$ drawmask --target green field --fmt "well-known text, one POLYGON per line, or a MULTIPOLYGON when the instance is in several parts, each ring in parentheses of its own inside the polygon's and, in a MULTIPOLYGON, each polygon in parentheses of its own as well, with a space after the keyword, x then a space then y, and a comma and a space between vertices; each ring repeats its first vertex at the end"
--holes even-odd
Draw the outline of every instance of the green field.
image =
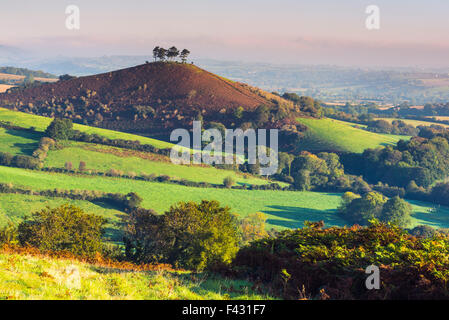
POLYGON ((449 125, 445 124, 432 122, 428 121, 424 121, 407 119, 391 118, 378 118, 375 120, 384 120, 391 123, 391 122, 395 120, 399 120, 405 122, 405 123, 416 127, 419 126, 429 126, 436 125, 441 126, 447 128, 449 128, 449 125))
POLYGON ((309 128, 305 135, 304 139, 300 143, 299 148, 308 151, 342 151, 360 153, 369 148, 375 148, 395 144, 401 139, 405 140, 410 138, 405 136, 382 134, 373 133, 362 129, 356 128, 356 124, 327 118, 322 119, 304 118, 298 118, 297 120, 309 128))
POLYGON ((136 192, 143 197, 142 207, 154 209, 159 213, 164 213, 172 204, 182 201, 218 200, 224 205, 228 206, 242 218, 250 213, 261 211, 267 215, 269 227, 282 228, 293 228, 302 227, 305 220, 324 220, 331 225, 344 225, 344 221, 335 215, 335 208, 339 205, 340 195, 331 193, 299 192, 252 190, 238 190, 184 187, 179 185, 140 181, 118 178, 75 176, 54 173, 50 173, 6 167, 0 167, 0 182, 31 187, 35 190, 41 190, 58 188, 63 189, 94 190, 121 193, 136 192))
MULTIPOLYGON (((253 184, 257 185, 266 184, 272 182, 265 179, 257 178, 249 175, 245 176, 234 171, 218 169, 210 167, 179 165, 171 163, 169 158, 159 156, 159 161, 153 161, 146 158, 151 154, 139 152, 131 152, 123 149, 83 143, 73 142, 68 142, 64 148, 59 150, 50 151, 44 165, 47 167, 53 167, 64 168, 65 162, 71 162, 75 169, 81 160, 86 163, 87 168, 101 172, 106 172, 112 169, 122 170, 125 173, 133 172, 136 174, 146 174, 167 175, 173 178, 184 179, 197 182, 205 182, 217 184, 222 184, 225 177, 232 177, 237 184, 253 184)), ((279 182, 280 186, 287 184, 279 182)))
MULTIPOLYGON (((26 128, 34 127, 37 131, 44 132, 53 119, 49 118, 2 108, 0 108, 0 121, 8 121, 14 125, 26 128)), ((74 129, 90 134, 96 134, 111 139, 122 139, 126 140, 139 141, 143 144, 147 144, 152 145, 158 148, 171 148, 173 144, 166 142, 141 136, 115 131, 99 128, 78 124, 74 124, 74 129)))
POLYGON ((19 154, 27 155, 31 155, 38 146, 39 139, 41 138, 41 134, 29 132, 0 128, 0 152, 7 152, 14 155, 19 154))
MULTIPOLYGON (((249 190, 236 190, 188 187, 177 185, 140 181, 118 178, 75 176, 53 173, 49 173, 6 167, 0 167, 0 182, 11 183, 18 185, 28 186, 36 190, 52 189, 57 188, 63 189, 96 190, 121 193, 136 192, 143 197, 143 207, 153 209, 162 214, 173 204, 182 201, 218 200, 222 204, 231 207, 232 211, 243 217, 250 213, 262 212, 266 215, 268 228, 282 229, 303 227, 304 221, 313 221, 324 220, 327 226, 342 226, 347 223, 337 215, 336 210, 340 202, 340 194, 332 193, 249 190)), ((427 211, 434 206, 430 204, 415 202, 414 224, 426 224, 438 227, 449 228, 449 209, 445 207, 440 208, 438 214, 431 214, 427 211)))
POLYGON ((210 299, 215 300, 232 299, 245 300, 274 299, 267 294, 256 292, 250 288, 254 285, 244 280, 232 280, 225 278, 203 274, 194 274, 186 272, 162 271, 152 271, 148 272, 120 270, 93 265, 76 261, 26 255, 0 253, 0 299, 55 300, 124 300, 128 299, 137 300, 167 300, 171 299, 196 300, 210 299), (78 276, 68 278, 65 270, 77 270, 78 276))

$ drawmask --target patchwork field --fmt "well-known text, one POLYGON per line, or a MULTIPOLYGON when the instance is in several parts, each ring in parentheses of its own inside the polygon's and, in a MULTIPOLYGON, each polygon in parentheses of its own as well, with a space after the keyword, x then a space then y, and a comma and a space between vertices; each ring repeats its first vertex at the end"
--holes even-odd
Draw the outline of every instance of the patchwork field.
POLYGON ((218 200, 224 205, 231 207, 234 212, 243 217, 250 213, 261 211, 267 215, 269 228, 293 228, 302 227, 305 220, 322 220, 331 225, 344 225, 344 221, 335 215, 334 209, 339 205, 340 195, 332 193, 298 192, 251 190, 237 190, 206 188, 196 188, 170 184, 141 181, 119 178, 97 177, 91 177, 41 172, 0 166, 0 182, 30 187, 34 190, 42 190, 58 188, 62 189, 95 190, 118 193, 137 192, 143 199, 142 207, 154 209, 157 213, 162 213, 175 203, 182 201, 218 200))
MULTIPOLYGON (((143 207, 150 208, 162 213, 172 205, 180 201, 186 201, 217 200, 224 205, 228 206, 240 217, 245 217, 248 213, 263 212, 267 218, 267 227, 277 229, 302 227, 305 221, 313 221, 324 220, 327 226, 342 226, 347 223, 337 215, 336 210, 340 202, 340 194, 334 193, 300 192, 249 190, 236 190, 186 187, 177 185, 132 180, 119 178, 72 176, 63 174, 49 173, 6 167, 0 167, 0 182, 31 187, 34 190, 41 190, 58 188, 63 189, 96 190, 121 193, 136 192, 143 197, 143 207)), ((437 227, 449 227, 449 208, 440 207, 437 213, 429 213, 429 209, 434 207, 430 204, 414 201, 414 225, 427 224, 437 227)), ((2 201, 9 202, 6 194, 2 201)), ((117 219, 117 214, 113 213, 113 219, 117 219)), ((91 210, 98 211, 94 206, 91 210)))
MULTIPOLYGON (((270 183, 270 181, 248 175, 244 175, 233 171, 217 169, 213 167, 209 167, 180 165, 173 164, 168 157, 141 152, 137 152, 123 149, 85 143, 72 142, 68 142, 66 147, 60 150, 55 150, 49 152, 45 162, 45 167, 53 167, 64 168, 65 162, 71 162, 76 168, 80 161, 84 161, 89 169, 95 170, 101 172, 106 172, 112 169, 120 170, 125 173, 167 175, 173 178, 182 179, 198 182, 205 182, 217 184, 222 184, 225 177, 232 177, 237 184, 254 184, 258 185, 270 183)), ((283 182, 278 184, 285 185, 283 182)))
MULTIPOLYGON (((377 120, 384 120, 390 122, 390 123, 395 120, 400 120, 408 124, 416 127, 419 126, 427 126, 438 125, 447 128, 449 128, 449 125, 431 122, 430 121, 426 121, 414 120, 406 119, 386 118, 377 118, 377 120)), ((435 117, 438 118, 442 118, 440 117, 435 117)), ((443 119, 438 119, 441 120, 445 120, 443 119)))
POLYGON ((300 143, 299 148, 310 151, 341 151, 361 153, 366 149, 396 144, 400 139, 408 139, 404 136, 383 134, 373 133, 362 129, 356 128, 357 124, 326 118, 322 119, 304 118, 298 118, 297 120, 309 128, 304 139, 300 143))

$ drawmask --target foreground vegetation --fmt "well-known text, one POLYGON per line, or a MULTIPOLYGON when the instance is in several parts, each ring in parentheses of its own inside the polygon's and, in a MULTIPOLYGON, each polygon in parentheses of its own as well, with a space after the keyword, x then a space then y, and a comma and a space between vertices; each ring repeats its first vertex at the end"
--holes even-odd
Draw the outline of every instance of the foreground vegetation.
POLYGON ((269 295, 256 290, 249 281, 237 280, 206 274, 193 274, 189 272, 162 270, 149 271, 129 270, 82 262, 72 259, 62 259, 40 255, 20 254, 12 252, 0 252, 0 299, 55 300, 63 299, 67 300, 71 299, 108 300, 114 299, 121 300, 128 299, 137 300, 141 299, 156 300, 182 299, 186 300, 209 299, 215 300, 228 299, 246 300, 271 299, 269 295))

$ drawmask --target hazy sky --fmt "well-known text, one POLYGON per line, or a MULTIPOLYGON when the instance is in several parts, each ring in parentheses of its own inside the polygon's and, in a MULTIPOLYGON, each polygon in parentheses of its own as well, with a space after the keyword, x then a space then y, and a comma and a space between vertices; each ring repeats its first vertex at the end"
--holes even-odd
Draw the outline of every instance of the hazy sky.
POLYGON ((137 55, 150 54, 154 45, 188 47, 195 57, 231 60, 246 60, 285 63, 403 66, 449 66, 449 0, 374 0, 370 1, 352 0, 173 0, 156 1, 152 0, 38 0, 0 0, 0 44, 22 48, 43 55, 89 56, 127 54, 137 55), (72 4, 79 6, 81 28, 77 31, 71 31, 65 28, 65 7, 72 4), (365 23, 367 16, 365 10, 368 5, 377 5, 380 9, 380 30, 366 30, 365 23))

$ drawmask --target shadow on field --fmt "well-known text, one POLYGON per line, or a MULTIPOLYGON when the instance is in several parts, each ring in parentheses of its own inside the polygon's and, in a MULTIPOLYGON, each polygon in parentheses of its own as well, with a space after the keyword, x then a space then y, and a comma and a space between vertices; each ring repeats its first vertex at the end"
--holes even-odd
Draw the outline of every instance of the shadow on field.
MULTIPOLYGON (((108 217, 108 223, 105 228, 105 232, 104 236, 112 242, 117 245, 122 244, 123 238, 123 232, 122 234, 123 226, 123 219, 126 215, 126 213, 120 211, 120 213, 118 213, 114 216, 114 220, 108 217)), ((120 210, 120 209, 112 205, 102 201, 92 201, 92 203, 102 208, 107 209, 120 210)))
POLYGON ((33 151, 38 148, 39 141, 43 135, 43 134, 38 133, 34 132, 30 132, 18 130, 7 129, 5 132, 6 134, 32 140, 35 140, 35 142, 29 143, 14 143, 13 146, 17 148, 19 148, 21 153, 27 155, 32 155, 33 151))
POLYGON ((271 218, 267 219, 267 223, 273 225, 288 228, 300 228, 304 227, 304 222, 307 221, 316 222, 322 220, 325 222, 325 227, 336 226, 343 226, 347 224, 343 219, 339 217, 336 210, 318 210, 309 208, 285 206, 268 206, 271 210, 267 210, 261 211, 266 214, 277 217, 282 219, 273 219, 271 218))

